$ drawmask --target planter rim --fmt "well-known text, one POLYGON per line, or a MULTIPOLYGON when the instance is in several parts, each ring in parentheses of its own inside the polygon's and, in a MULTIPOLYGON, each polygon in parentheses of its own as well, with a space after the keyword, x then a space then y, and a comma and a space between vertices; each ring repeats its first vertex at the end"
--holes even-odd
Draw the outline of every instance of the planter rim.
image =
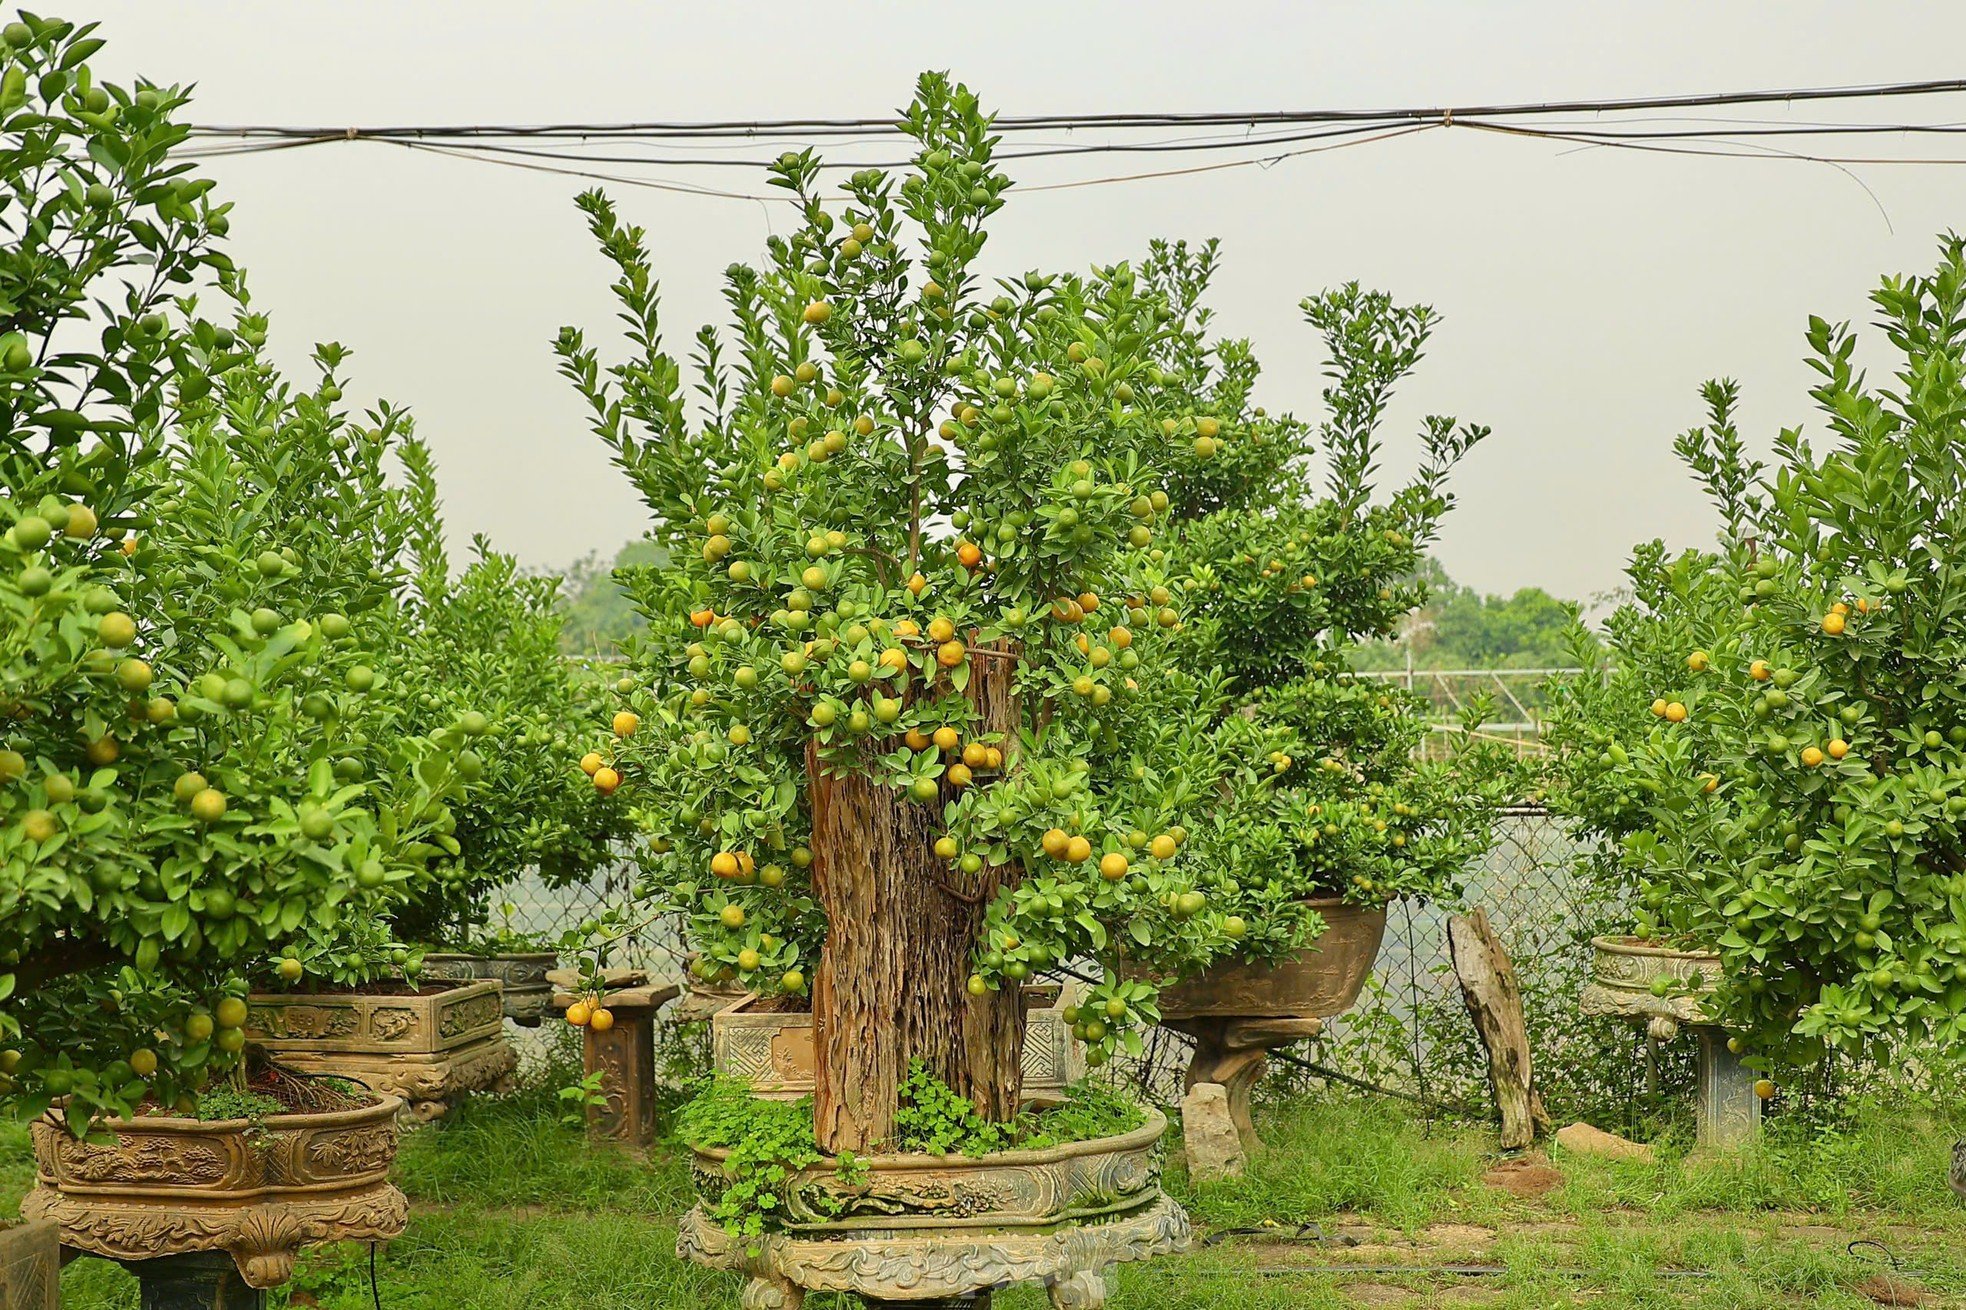
POLYGON ((489 986, 497 980, 470 978, 433 978, 418 982, 416 991, 363 991, 341 988, 312 991, 277 991, 255 990, 249 993, 249 1001, 270 1002, 356 1000, 416 1000, 471 987, 489 986))
POLYGON ((1363 913, 1384 913, 1386 909, 1385 902, 1374 905, 1364 905, 1347 901, 1341 893, 1318 893, 1310 895, 1292 898, 1299 902, 1321 910, 1328 907, 1336 907, 1348 909, 1363 913))
POLYGON ((426 951, 422 957, 426 960, 484 960, 558 958, 559 952, 552 950, 536 950, 532 951, 426 951))
POLYGON ((1662 958, 1719 962, 1720 957, 1716 952, 1708 950, 1686 950, 1654 945, 1643 939, 1625 936, 1598 935, 1591 938, 1591 944, 1597 950, 1607 953, 1662 958))
MULTIPOLYGON (((130 1120, 114 1120, 111 1131, 124 1132, 142 1129, 154 1129, 174 1133, 220 1133, 266 1129, 295 1130, 360 1124, 368 1120, 391 1121, 403 1104, 402 1098, 392 1094, 371 1092, 377 1103, 341 1110, 306 1112, 289 1112, 257 1119, 241 1118, 206 1120, 174 1115, 135 1115, 130 1120)), ((61 1130, 66 1126, 51 1113, 44 1113, 43 1118, 61 1130)), ((66 1099, 52 1103, 51 1110, 66 1103, 66 1099)))
MULTIPOLYGON (((1147 1119, 1140 1127, 1123 1134, 1060 1144, 1050 1148, 1009 1150, 976 1157, 959 1154, 933 1154, 925 1152, 855 1155, 856 1166, 876 1171, 894 1172, 947 1169, 951 1163, 971 1165, 980 1169, 1047 1164, 1088 1155, 1114 1154, 1146 1148, 1157 1142, 1167 1129, 1167 1118, 1156 1108, 1142 1107, 1147 1119)), ((691 1148, 693 1155, 721 1165, 730 1155, 728 1148, 691 1148)), ((837 1157, 826 1155, 800 1172, 836 1169, 837 1157)))

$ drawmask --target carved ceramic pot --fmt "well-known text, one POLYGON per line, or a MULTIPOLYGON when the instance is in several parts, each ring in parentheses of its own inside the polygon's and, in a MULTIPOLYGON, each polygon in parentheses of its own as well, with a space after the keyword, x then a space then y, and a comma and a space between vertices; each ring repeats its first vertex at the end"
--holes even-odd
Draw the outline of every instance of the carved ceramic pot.
MULTIPOLYGON (((747 993, 741 1000, 715 1013, 711 1020, 713 1068, 718 1072, 746 1079, 755 1095, 771 1100, 796 1100, 814 1091, 815 1082, 814 1018, 810 1012, 776 1012, 759 1008, 759 999, 747 993)), ((1021 1082, 1026 1099, 1041 1103, 1060 1101, 1064 1088, 1085 1075, 1082 1054, 1062 1014, 1075 992, 1054 986, 1029 985, 1022 989, 1026 1015, 1021 1082)))
POLYGON ((48 1220, 38 1219, 18 1224, 0 1223, 0 1310, 58 1310, 60 1237, 56 1226, 48 1220))
POLYGON ((23 1214, 56 1224, 63 1245, 114 1260, 134 1260, 220 1250, 231 1254, 246 1282, 261 1289, 286 1281, 301 1246, 343 1240, 382 1241, 401 1234, 407 1218, 406 1198, 387 1179, 397 1148, 396 1097, 379 1097, 375 1104, 351 1110, 277 1115, 260 1120, 207 1121, 146 1115, 110 1126, 115 1140, 99 1144, 77 1140, 53 1118, 43 1117, 31 1127, 38 1181, 21 1205, 23 1214))
MULTIPOLYGON (((1106 1269, 1113 1264, 1185 1249, 1190 1238, 1187 1216, 1158 1186, 1164 1117, 1150 1111, 1147 1122, 1131 1133, 1043 1150, 1006 1152, 986 1157, 895 1155, 864 1157, 846 1182, 830 1159, 793 1175, 784 1228, 755 1239, 735 1238, 699 1204, 679 1224, 678 1253, 700 1264, 744 1272, 751 1279, 742 1297, 745 1307, 798 1310, 808 1290, 852 1293, 876 1302, 914 1303, 959 1298, 1021 1282, 1043 1282, 1055 1307, 1084 1310, 1104 1304, 1106 1269)), ((693 1156, 693 1177, 707 1203, 721 1195, 727 1180, 724 1151, 700 1151, 693 1156)))
MULTIPOLYGON (((1327 928, 1313 943, 1279 964, 1223 963, 1163 990, 1158 1001, 1164 1021, 1174 1022, 1201 1017, 1272 1018, 1326 1018, 1342 1013, 1354 1004, 1376 960, 1386 928, 1385 909, 1353 906, 1335 898, 1316 898, 1307 903, 1324 918, 1327 928)), ((1126 972, 1139 977, 1151 971, 1132 965, 1126 972)))
POLYGON ((1594 955, 1591 980, 1582 996, 1581 1007, 1587 1014, 1619 1016, 1646 1026, 1655 1040, 1669 1040, 1681 1025, 1709 1025, 1713 1022, 1703 1005, 1722 975, 1722 961, 1712 952, 1672 949, 1633 937, 1593 937, 1594 955))
POLYGON ((509 1086, 517 1058, 506 1038, 499 981, 489 979, 428 987, 413 993, 267 993, 250 996, 246 1035, 282 1065, 301 1073, 340 1076, 379 1092, 402 1098, 411 1117, 427 1120, 441 1115, 459 1094, 509 1086))
POLYGON ((456 953, 428 953, 423 958, 424 976, 434 980, 472 980, 495 979, 502 984, 505 1017, 526 1027, 535 1027, 552 1012, 551 1000, 553 987, 547 975, 558 966, 558 957, 553 951, 480 955, 456 953))

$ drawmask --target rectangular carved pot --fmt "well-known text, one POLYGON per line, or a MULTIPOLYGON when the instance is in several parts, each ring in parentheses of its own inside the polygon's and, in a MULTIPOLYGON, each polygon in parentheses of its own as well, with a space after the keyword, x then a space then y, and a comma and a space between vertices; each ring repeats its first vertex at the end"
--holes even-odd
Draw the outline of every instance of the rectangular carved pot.
POLYGON ((468 980, 497 979, 503 986, 504 1016, 523 1026, 536 1027, 551 1011, 552 984, 547 975, 558 966, 558 956, 552 952, 505 953, 486 955, 431 952, 423 956, 424 976, 434 980, 468 980))
POLYGON ((456 1096, 468 1091, 495 1090, 509 1084, 517 1059, 505 1035, 500 982, 489 979, 438 986, 415 994, 363 993, 260 993, 250 996, 246 1035, 282 1065, 300 1072, 344 1077, 377 1092, 401 1096, 411 1117, 426 1120, 440 1116, 456 1096))
POLYGON ((0 1224, 0 1310, 58 1310, 59 1236, 56 1224, 47 1220, 31 1220, 23 1223, 0 1224))
MULTIPOLYGON (((715 1071, 745 1079, 758 1097, 775 1100, 797 1100, 815 1090, 814 1017, 809 1013, 760 1011, 758 997, 748 996, 712 1016, 712 1058, 715 1071)), ((1056 1101, 1065 1086, 1084 1076, 1083 1057, 1062 1014, 1071 998, 1063 987, 1031 985, 1023 989, 1026 1018, 1023 1058, 1023 1094, 1029 1100, 1056 1101)))

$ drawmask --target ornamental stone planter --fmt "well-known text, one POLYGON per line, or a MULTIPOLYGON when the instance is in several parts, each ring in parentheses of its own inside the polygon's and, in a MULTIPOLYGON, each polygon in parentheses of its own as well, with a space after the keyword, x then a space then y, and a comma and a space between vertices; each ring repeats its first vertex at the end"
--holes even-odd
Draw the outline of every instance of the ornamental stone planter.
POLYGON ((286 1281, 301 1246, 346 1240, 379 1241, 399 1236, 408 1217, 406 1199, 387 1179, 397 1148, 397 1098, 382 1095, 371 1105, 349 1110, 276 1115, 260 1120, 205 1121, 167 1116, 142 1116, 110 1126, 114 1142, 78 1142, 61 1124, 46 1116, 31 1125, 38 1180, 22 1203, 22 1214, 56 1226, 62 1246, 124 1262, 146 1262, 196 1253, 225 1252, 247 1285, 261 1289, 286 1281))
POLYGON ((1105 1273, 1114 1264, 1186 1249, 1190 1237, 1187 1216, 1158 1186, 1165 1117, 1151 1111, 1145 1124, 1128 1134, 1034 1151, 1015 1151, 986 1156, 881 1155, 861 1158, 852 1183, 841 1181, 835 1161, 825 1160, 794 1175, 780 1229, 751 1240, 731 1235, 707 1212, 726 1184, 723 1151, 696 1151, 691 1169, 703 1202, 686 1214, 679 1227, 678 1254, 703 1265, 745 1273, 750 1280, 741 1299, 746 1310, 799 1310, 808 1290, 857 1294, 876 1307, 960 1304, 989 1291, 1021 1283, 1043 1283, 1058 1310, 1096 1310, 1106 1302, 1105 1273))
POLYGON ((551 999, 553 987, 547 975, 558 966, 558 957, 553 951, 480 955, 457 953, 427 953, 423 958, 424 976, 434 980, 471 980, 494 979, 502 983, 504 1016, 522 1026, 535 1027, 552 1012, 551 999))
POLYGON ((1703 1147, 1734 1150, 1754 1140, 1760 1129, 1762 1103, 1754 1091, 1755 1077, 1727 1047, 1727 1035, 1709 1016, 1703 1003, 1722 977, 1722 960, 1710 952, 1679 950, 1628 937, 1595 937, 1592 977, 1580 1002, 1584 1014, 1617 1016, 1644 1027, 1649 1037, 1660 1044, 1673 1039, 1683 1027, 1690 1028, 1697 1042, 1695 1115, 1697 1143, 1703 1147), (1655 994, 1655 983, 1665 994, 1655 994))
MULTIPOLYGON (((815 1083, 814 1019, 810 1012, 766 1010, 758 997, 749 994, 711 1016, 713 1068, 718 1072, 746 1079, 755 1095, 770 1100, 796 1100, 813 1092, 815 1083)), ((1022 1060, 1022 1089, 1026 1100, 1042 1104, 1059 1102, 1066 1086, 1085 1076, 1083 1057, 1062 1011, 1076 997, 1076 989, 1033 984, 1022 989, 1025 1009, 1025 1036, 1022 1060)))
POLYGON ((1350 905, 1337 898, 1314 898, 1308 904, 1326 920, 1326 930, 1313 943, 1279 964, 1233 963, 1219 965, 1163 990, 1159 1001, 1163 1019, 1184 1020, 1195 1018, 1328 1018, 1344 1012, 1354 1004, 1376 960, 1385 931, 1385 910, 1350 905))
MULTIPOLYGON (((1387 922, 1384 909, 1351 905, 1334 896, 1308 901, 1326 921, 1326 929, 1313 943, 1277 965, 1226 962, 1162 990, 1159 1001, 1163 1024, 1191 1037, 1195 1048, 1184 1078, 1183 1135, 1191 1177, 1205 1182, 1240 1175, 1248 1156, 1261 1149, 1250 1109, 1251 1092, 1266 1070, 1268 1051, 1319 1035, 1327 1018, 1343 1013, 1355 1002, 1377 958, 1387 922), (1222 1087, 1220 1096, 1205 1091, 1210 1083, 1222 1087)), ((1150 971, 1136 964, 1127 971, 1134 976, 1147 976, 1150 971)))
POLYGON ((271 993, 251 995, 245 1034, 279 1064, 302 1074, 338 1076, 402 1100, 406 1116, 419 1122, 439 1118, 464 1092, 510 1090, 517 1057, 505 1035, 499 981, 489 980, 433 984, 414 992, 271 993))
POLYGON ((0 1224, 0 1310, 58 1310, 59 1298, 58 1284, 60 1239, 56 1225, 45 1218, 17 1224, 0 1224))
POLYGON ((693 968, 699 956, 693 952, 685 956, 682 978, 684 993, 672 1014, 674 1021, 680 1023, 702 1022, 752 996, 748 990, 733 983, 720 983, 697 978, 693 968))

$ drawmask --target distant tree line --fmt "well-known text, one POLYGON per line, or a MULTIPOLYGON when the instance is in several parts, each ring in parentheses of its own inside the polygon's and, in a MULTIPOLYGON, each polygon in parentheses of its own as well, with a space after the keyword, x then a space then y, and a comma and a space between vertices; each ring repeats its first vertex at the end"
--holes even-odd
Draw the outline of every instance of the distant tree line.
POLYGON ((1430 601, 1411 617, 1399 637, 1365 646, 1354 663, 1367 671, 1408 668, 1409 655, 1414 669, 1521 669, 1562 667, 1575 658, 1567 635, 1579 618, 1580 604, 1553 596, 1539 587, 1524 587, 1507 596, 1483 593, 1454 581, 1437 560, 1428 557, 1417 574, 1429 587, 1430 601))

